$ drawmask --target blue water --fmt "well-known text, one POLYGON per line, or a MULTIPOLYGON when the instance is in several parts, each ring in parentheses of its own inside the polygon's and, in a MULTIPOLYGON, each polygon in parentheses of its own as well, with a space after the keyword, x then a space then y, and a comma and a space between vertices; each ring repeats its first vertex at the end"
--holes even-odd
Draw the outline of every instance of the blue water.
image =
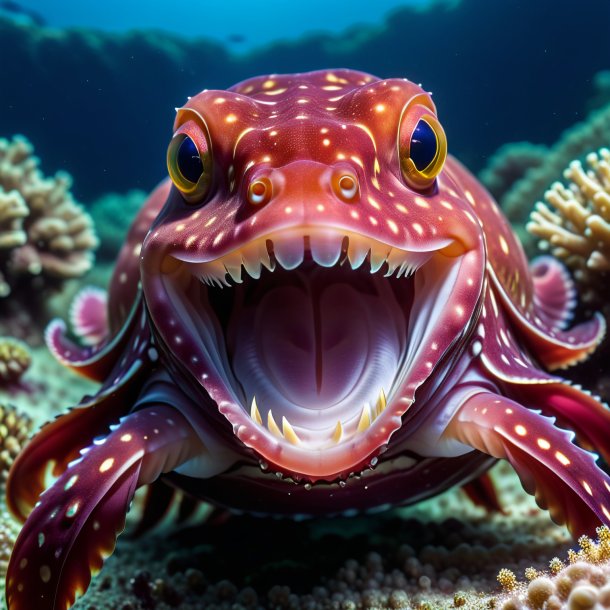
MULTIPOLYGON (((232 45, 237 51, 244 51, 282 39, 292 40, 314 32, 337 33, 350 27, 381 25, 391 10, 401 6, 423 6, 429 4, 431 0, 376 0, 374 4, 369 0, 312 0, 296 3, 283 0, 266 0, 255 2, 240 0, 230 2, 202 0, 187 0, 179 3, 179 10, 175 2, 138 0, 106 0, 99 2, 76 0, 25 0, 19 5, 40 15, 51 27, 88 27, 110 31, 123 31, 133 29, 158 29, 190 37, 202 36, 232 45)), ((451 0, 441 0, 440 4, 449 4, 451 0)))

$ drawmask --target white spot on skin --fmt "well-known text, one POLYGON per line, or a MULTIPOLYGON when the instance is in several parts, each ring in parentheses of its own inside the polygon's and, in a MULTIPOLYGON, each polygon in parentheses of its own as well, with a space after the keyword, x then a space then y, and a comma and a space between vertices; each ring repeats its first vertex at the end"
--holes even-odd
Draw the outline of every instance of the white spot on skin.
POLYGON ((423 227, 418 223, 413 223, 412 226, 413 228, 420 236, 423 235, 424 231, 423 227))
POLYGON ((584 488, 590 496, 593 496, 592 488, 590 486, 586 481, 582 481, 582 484, 584 488))
POLYGON ((526 428, 522 425, 518 424, 520 425, 516 425, 514 429, 515 429, 516 434, 520 436, 526 436, 527 432, 526 428))
POLYGON ((570 464, 570 462, 569 458, 562 453, 558 451, 555 454, 555 458, 564 466, 566 466, 570 464))
POLYGON ((504 236, 500 235, 499 237, 499 241, 501 248, 505 255, 509 255, 509 247, 504 236))
POLYGON ((51 578, 51 571, 48 565, 42 565, 39 572, 40 573, 40 577, 43 582, 45 584, 49 582, 51 578))
POLYGON ((99 472, 102 473, 106 472, 111 469, 114 464, 114 458, 108 458, 100 465, 99 470, 99 472))
POLYGON ((387 223, 389 227, 394 234, 398 234, 398 227, 394 221, 392 220, 388 220, 387 223))
POLYGON ((121 436, 120 439, 121 442, 130 442, 132 439, 133 438, 131 434, 128 433, 121 436))

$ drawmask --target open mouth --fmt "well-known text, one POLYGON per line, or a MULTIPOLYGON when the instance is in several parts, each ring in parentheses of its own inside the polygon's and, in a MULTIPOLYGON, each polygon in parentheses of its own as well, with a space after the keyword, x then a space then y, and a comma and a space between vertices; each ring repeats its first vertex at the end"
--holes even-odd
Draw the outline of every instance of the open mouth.
POLYGON ((401 424, 401 418, 413 400, 414 389, 431 371, 444 348, 431 342, 431 332, 447 304, 456 282, 460 256, 447 257, 437 251, 409 252, 357 234, 322 229, 308 230, 302 228, 269 234, 211 262, 182 261, 179 270, 164 279, 165 291, 187 332, 198 341, 199 358, 213 370, 222 389, 214 397, 239 439, 278 469, 296 476, 324 477, 350 471, 366 463, 401 424), (421 352, 430 343, 436 351, 423 363, 421 352))

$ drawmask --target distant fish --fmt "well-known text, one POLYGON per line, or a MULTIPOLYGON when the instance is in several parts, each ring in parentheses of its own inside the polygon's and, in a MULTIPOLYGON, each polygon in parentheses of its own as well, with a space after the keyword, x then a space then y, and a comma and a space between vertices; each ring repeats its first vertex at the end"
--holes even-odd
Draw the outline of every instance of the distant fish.
POLYGON ((39 26, 43 26, 47 25, 46 20, 38 13, 32 10, 22 6, 18 3, 11 0, 2 0, 0 3, 0 10, 10 13, 17 16, 25 17, 33 23, 39 26))

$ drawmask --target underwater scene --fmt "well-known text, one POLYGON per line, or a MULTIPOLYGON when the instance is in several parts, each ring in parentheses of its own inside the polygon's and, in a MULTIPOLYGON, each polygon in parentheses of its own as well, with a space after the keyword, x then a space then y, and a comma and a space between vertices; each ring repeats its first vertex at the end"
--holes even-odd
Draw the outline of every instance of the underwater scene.
POLYGON ((599 610, 610 607, 610 218, 610 3, 606 1, 433 0, 209 2, 0 0, 0 610, 447 610, 599 610))

